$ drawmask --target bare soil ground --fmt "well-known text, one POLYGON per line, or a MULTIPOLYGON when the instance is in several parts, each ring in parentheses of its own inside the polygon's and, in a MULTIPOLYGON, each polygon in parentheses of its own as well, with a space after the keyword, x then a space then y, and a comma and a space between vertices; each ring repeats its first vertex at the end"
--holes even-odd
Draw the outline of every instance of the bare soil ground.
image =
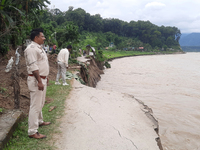
MULTIPOLYGON (((14 92, 13 79, 14 69, 12 69, 9 73, 5 72, 5 69, 10 58, 13 56, 15 61, 15 50, 10 50, 5 56, 1 57, 0 58, 0 108, 4 108, 4 110, 11 109, 11 110, 14 109, 15 102, 14 101, 14 92)), ((28 88, 27 83, 27 77, 28 75, 25 61, 24 54, 22 50, 19 50, 21 56, 20 57, 20 61, 18 69, 19 79, 20 95, 19 93, 20 105, 20 110, 24 112, 25 115, 27 115, 29 111, 30 101, 30 97, 28 88)), ((85 82, 87 86, 96 87, 97 82, 101 79, 101 74, 103 74, 103 70, 100 70, 95 61, 94 58, 90 58, 90 65, 86 68, 82 66, 80 70, 80 74, 79 74, 85 82)), ((50 69, 49 80, 55 80, 57 72, 57 64, 56 62, 57 54, 48 55, 50 69)), ((70 64, 69 67, 69 71, 77 70, 78 66, 81 67, 77 64, 70 64)), ((50 103, 53 99, 46 97, 46 103, 50 103)), ((14 67, 15 63, 13 63, 14 67)), ((86 63, 85 66, 87 66, 86 63)), ((1 112, 0 115, 2 114, 1 112)))
MULTIPOLYGON (((14 109, 14 100, 13 81, 13 70, 7 73, 5 71, 8 61, 11 57, 11 56, 15 57, 15 52, 14 50, 10 50, 4 57, 0 57, 0 108, 4 108, 4 110, 10 109, 14 109)), ((19 68, 19 73, 20 97, 20 109, 25 113, 23 114, 27 115, 29 110, 30 100, 29 92, 27 84, 27 78, 28 74, 27 73, 25 59, 22 52, 21 54, 19 68)), ((57 67, 56 60, 57 54, 53 54, 48 56, 49 60, 50 70, 49 79, 51 80, 55 80, 57 71, 57 67)), ((46 103, 48 103, 52 101, 52 99, 50 98, 46 98, 46 103)))

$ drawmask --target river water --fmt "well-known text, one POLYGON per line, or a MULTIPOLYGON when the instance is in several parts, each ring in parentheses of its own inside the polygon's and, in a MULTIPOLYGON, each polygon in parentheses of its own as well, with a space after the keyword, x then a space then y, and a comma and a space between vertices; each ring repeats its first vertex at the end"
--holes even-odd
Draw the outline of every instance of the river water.
POLYGON ((163 55, 144 56, 128 57, 114 60, 111 62, 111 69, 106 69, 105 72, 97 86, 97 89, 102 89, 121 92, 129 94, 142 101, 152 109, 154 115, 157 119, 159 123, 159 133, 164 150, 200 150, 200 53, 187 53, 185 54, 163 55))

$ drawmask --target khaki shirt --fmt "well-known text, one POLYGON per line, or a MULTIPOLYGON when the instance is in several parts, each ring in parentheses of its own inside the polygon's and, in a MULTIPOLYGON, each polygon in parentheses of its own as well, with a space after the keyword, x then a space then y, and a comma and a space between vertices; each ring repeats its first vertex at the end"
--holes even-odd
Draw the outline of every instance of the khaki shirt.
POLYGON ((32 41, 30 45, 29 44, 27 48, 26 48, 24 52, 27 68, 28 74, 32 74, 32 71, 36 71, 37 69, 39 71, 39 75, 42 76, 48 76, 49 74, 49 66, 48 59, 46 53, 40 45, 32 41))
POLYGON ((67 68, 68 66, 69 53, 68 49, 61 49, 57 57, 57 61, 63 62, 67 68))

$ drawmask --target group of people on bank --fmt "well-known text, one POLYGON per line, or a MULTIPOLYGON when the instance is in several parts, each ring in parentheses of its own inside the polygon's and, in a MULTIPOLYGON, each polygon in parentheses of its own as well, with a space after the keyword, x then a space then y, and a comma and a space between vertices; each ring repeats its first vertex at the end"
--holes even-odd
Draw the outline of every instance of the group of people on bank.
MULTIPOLYGON (((38 131, 39 126, 44 126, 49 125, 52 123, 50 122, 44 122, 43 120, 42 109, 44 105, 45 101, 46 93, 46 88, 49 81, 48 77, 49 73, 49 64, 47 55, 45 51, 42 46, 44 44, 45 38, 44 33, 43 35, 43 30, 38 28, 39 29, 34 29, 31 31, 31 35, 30 37, 32 42, 27 47, 24 52, 24 54, 26 62, 28 74, 27 82, 28 88, 30 91, 30 107, 28 119, 28 136, 31 138, 39 139, 46 138, 46 135, 40 134, 38 131)), ((68 68, 69 51, 70 52, 73 46, 69 45, 65 48, 60 50, 60 51, 57 57, 58 71, 55 84, 60 85, 61 83, 59 82, 60 74, 62 77, 62 85, 64 86, 68 85, 66 82, 66 72, 68 68)))
POLYGON ((50 47, 49 45, 44 45, 42 46, 45 52, 49 54, 49 53, 54 54, 52 53, 56 53, 56 49, 57 47, 58 46, 54 45, 50 47))

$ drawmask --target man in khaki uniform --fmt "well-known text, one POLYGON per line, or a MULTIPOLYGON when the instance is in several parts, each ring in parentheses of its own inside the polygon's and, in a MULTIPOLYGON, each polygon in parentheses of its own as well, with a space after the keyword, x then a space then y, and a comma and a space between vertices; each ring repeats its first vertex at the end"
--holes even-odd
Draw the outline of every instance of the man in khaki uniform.
POLYGON ((55 83, 56 85, 60 85, 59 81, 60 75, 61 73, 63 84, 63 86, 68 85, 66 82, 66 71, 68 67, 69 51, 71 51, 72 47, 71 45, 68 45, 66 50, 66 47, 65 49, 61 49, 57 57, 58 68, 58 72, 56 77, 56 81, 55 83))
POLYGON ((46 92, 46 88, 48 81, 49 70, 49 66, 48 59, 46 53, 41 46, 41 44, 44 44, 45 36, 44 38, 43 30, 41 29, 33 29, 31 32, 31 39, 32 41, 30 45, 25 49, 24 53, 26 61, 27 68, 28 74, 27 82, 29 90, 30 90, 30 106, 28 122, 29 125, 28 130, 28 134, 30 138, 34 138, 39 139, 46 138, 46 136, 39 133, 38 132, 38 128, 39 126, 48 125, 51 123, 49 122, 44 122, 43 120, 42 109, 44 105, 45 101, 46 92))

